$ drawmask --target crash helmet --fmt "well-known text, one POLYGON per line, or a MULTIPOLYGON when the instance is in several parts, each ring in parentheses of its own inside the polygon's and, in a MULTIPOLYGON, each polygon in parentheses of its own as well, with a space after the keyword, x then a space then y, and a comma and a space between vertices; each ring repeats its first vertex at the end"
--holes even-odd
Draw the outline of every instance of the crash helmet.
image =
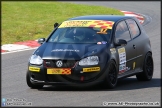
POLYGON ((84 39, 85 37, 85 32, 83 28, 78 28, 80 27, 76 28, 73 30, 74 37, 80 40, 80 41, 84 39))

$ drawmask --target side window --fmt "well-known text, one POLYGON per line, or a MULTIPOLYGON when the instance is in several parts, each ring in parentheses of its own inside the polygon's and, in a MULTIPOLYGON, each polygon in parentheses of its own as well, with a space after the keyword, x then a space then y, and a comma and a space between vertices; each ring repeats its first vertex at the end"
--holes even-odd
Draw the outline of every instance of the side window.
POLYGON ((140 33, 139 27, 138 27, 136 22, 134 20, 130 19, 126 20, 130 28, 130 31, 132 35, 132 39, 133 38, 139 35, 140 33))
POLYGON ((121 21, 121 23, 120 21, 116 27, 115 34, 115 38, 117 42, 119 39, 123 39, 127 41, 131 40, 129 31, 125 21, 121 21))

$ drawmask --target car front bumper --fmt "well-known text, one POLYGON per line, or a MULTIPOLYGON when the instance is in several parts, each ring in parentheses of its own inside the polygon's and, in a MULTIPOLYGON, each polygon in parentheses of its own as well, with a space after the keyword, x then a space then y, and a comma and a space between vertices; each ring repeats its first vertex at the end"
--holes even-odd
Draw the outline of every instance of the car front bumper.
POLYGON ((71 74, 69 75, 63 75, 51 74, 47 74, 47 69, 49 69, 49 68, 42 66, 44 65, 38 66, 37 66, 29 64, 28 72, 30 73, 30 79, 31 83, 41 85, 64 85, 81 86, 87 86, 94 85, 98 83, 103 82, 106 75, 106 69, 104 65, 102 64, 94 66, 77 66, 73 68, 71 68, 71 74), (98 71, 96 71, 90 69, 96 67, 101 69, 98 71), (86 69, 88 68, 90 72, 83 72, 83 69, 87 68, 86 69), (32 67, 33 67, 33 69, 29 68, 32 67))

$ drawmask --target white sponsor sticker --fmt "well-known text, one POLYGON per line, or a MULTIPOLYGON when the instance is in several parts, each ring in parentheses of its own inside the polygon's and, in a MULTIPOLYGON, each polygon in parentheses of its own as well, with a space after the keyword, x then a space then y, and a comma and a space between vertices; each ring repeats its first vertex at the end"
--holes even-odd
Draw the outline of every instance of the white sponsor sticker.
POLYGON ((126 54, 124 46, 123 48, 119 48, 118 50, 119 56, 119 63, 122 64, 126 62, 126 54))

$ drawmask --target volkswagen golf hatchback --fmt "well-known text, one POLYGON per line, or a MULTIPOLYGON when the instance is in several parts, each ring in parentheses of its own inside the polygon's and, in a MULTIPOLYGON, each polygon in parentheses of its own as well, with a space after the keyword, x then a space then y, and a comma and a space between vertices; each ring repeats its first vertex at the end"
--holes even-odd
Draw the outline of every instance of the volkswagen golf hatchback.
POLYGON ((130 77, 128 76, 136 75, 137 79, 141 81, 146 80, 148 81, 152 79, 153 73, 153 63, 152 52, 149 38, 146 33, 142 26, 139 22, 135 17, 126 16, 106 15, 91 15, 87 16, 81 16, 69 19, 64 21, 60 24, 56 23, 54 25, 54 29, 47 39, 41 38, 37 41, 42 45, 35 50, 29 59, 27 72, 26 77, 26 82, 29 87, 38 89, 43 87, 45 85, 60 85, 79 86, 83 87, 90 86, 103 83, 105 87, 111 88, 115 87, 119 78, 130 77))

